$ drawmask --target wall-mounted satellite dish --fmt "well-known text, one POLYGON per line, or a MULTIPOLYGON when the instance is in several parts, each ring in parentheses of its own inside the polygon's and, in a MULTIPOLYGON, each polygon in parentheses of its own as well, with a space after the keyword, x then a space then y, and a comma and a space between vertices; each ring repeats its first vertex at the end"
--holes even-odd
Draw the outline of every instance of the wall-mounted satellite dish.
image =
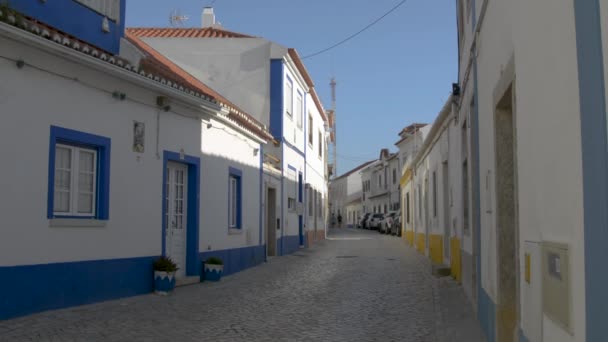
POLYGON ((190 18, 186 15, 182 15, 180 11, 177 9, 173 9, 169 17, 169 21, 171 26, 174 27, 183 27, 185 22, 190 18))

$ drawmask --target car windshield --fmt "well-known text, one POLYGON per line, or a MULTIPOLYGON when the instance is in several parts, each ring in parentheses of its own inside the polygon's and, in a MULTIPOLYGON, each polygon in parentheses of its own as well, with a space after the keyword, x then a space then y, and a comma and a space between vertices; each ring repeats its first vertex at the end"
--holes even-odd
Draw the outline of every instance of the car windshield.
POLYGON ((372 217, 377 218, 381 218, 385 215, 381 214, 374 214, 374 216, 372 217))

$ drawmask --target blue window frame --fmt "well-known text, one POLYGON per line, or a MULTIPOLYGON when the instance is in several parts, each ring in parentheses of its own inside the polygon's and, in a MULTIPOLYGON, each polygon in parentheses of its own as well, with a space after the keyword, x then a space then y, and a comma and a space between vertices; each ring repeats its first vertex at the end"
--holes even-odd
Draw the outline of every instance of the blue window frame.
POLYGON ((111 140, 105 137, 55 126, 50 126, 50 133, 47 206, 47 218, 83 218, 105 220, 109 219, 109 187, 111 140))
POLYGON ((229 167, 228 201, 228 222, 229 228, 234 229, 242 229, 242 171, 233 167, 229 167))

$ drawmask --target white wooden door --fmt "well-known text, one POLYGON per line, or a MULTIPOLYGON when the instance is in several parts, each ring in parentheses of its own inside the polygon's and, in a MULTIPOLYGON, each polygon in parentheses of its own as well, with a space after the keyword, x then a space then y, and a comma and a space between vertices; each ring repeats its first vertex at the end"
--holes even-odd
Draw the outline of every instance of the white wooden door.
POLYGON ((176 278, 185 277, 186 260, 187 212, 187 166, 183 164, 169 162, 167 165, 166 176, 166 209, 165 218, 167 223, 165 244, 167 256, 171 258, 177 265, 179 269, 176 274, 176 278))

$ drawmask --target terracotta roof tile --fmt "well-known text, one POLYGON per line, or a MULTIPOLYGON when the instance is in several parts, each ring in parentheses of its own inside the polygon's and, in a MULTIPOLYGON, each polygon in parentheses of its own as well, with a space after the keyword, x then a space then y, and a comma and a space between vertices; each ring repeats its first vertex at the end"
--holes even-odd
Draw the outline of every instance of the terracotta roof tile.
POLYGON ((256 38, 256 37, 213 27, 208 27, 204 28, 127 28, 126 32, 141 38, 151 37, 174 38, 256 38))

